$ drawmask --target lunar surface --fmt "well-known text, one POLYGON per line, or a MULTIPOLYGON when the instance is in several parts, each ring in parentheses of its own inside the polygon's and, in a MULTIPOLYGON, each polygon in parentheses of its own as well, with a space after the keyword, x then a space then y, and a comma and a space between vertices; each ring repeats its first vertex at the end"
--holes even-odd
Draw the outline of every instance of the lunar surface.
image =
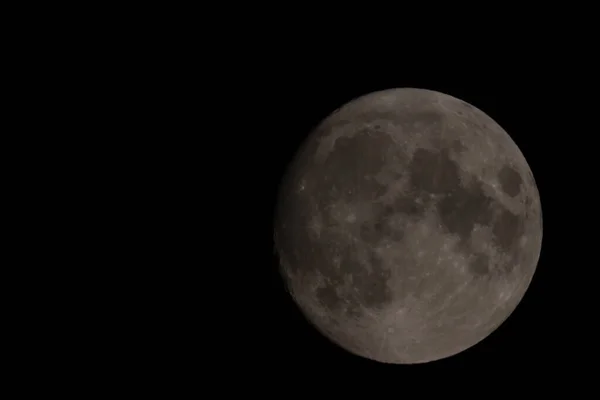
POLYGON ((542 219, 539 195, 532 173, 522 153, 506 132, 484 112, 465 102, 445 94, 421 89, 393 89, 370 94, 354 100, 334 112, 311 133, 294 158, 281 185, 275 220, 275 246, 280 260, 281 272, 290 293, 309 321, 329 339, 353 354, 386 363, 409 364, 429 362, 454 355, 478 343, 498 327, 512 312, 523 297, 532 278, 539 258, 542 240, 542 219))

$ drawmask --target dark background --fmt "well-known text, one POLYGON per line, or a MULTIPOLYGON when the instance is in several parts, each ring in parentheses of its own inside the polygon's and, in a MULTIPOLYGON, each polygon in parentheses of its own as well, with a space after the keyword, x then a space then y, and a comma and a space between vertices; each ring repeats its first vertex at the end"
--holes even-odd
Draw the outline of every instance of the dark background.
MULTIPOLYGON (((439 36, 416 52, 397 43, 385 49, 375 48, 377 40, 360 43, 344 37, 323 39, 319 45, 303 40, 311 27, 304 27, 293 36, 301 39, 295 43, 266 28, 264 39, 241 32, 231 35, 236 44, 223 42, 219 33, 210 31, 199 45, 195 34, 179 48, 168 40, 163 61, 173 67, 142 80, 140 93, 159 107, 148 107, 139 120, 150 121, 150 128, 126 127, 140 136, 130 154, 142 154, 148 161, 138 163, 126 186, 136 185, 140 176, 148 176, 149 193, 131 211, 150 199, 157 203, 143 215, 137 228, 152 237, 141 253, 150 255, 148 263, 139 263, 137 254, 126 262, 140 267, 131 286, 147 292, 137 297, 123 319, 142 327, 126 342, 128 347, 139 348, 130 358, 160 377, 164 373, 181 381, 217 384, 217 390, 243 392, 250 388, 269 395, 288 396, 302 389, 321 395, 324 385, 343 395, 357 395, 355 389, 367 387, 371 392, 389 388, 402 397, 417 385, 418 394, 455 390, 488 394, 502 388, 567 383, 570 389, 590 376, 595 367, 597 299, 597 152, 598 116, 593 51, 568 43, 559 48, 557 40, 524 42, 520 47, 502 43, 478 46, 462 37, 444 38, 439 36), (369 92, 396 87, 412 87, 438 90, 473 104, 497 121, 520 147, 532 170, 540 192, 545 231, 539 265, 527 294, 509 319, 485 340, 457 356, 426 364, 409 366, 380 364, 350 354, 328 341, 307 322, 283 287, 273 246, 273 217, 279 184, 300 143, 320 121, 346 102, 369 92), (153 76, 164 77, 165 93, 156 90, 153 76), (162 240, 174 243, 159 260, 154 253, 164 247, 162 240), (151 276, 151 284, 139 283, 138 276, 151 276), (153 142, 148 152, 141 144, 153 142), (141 313, 144 323, 135 323, 141 313), (166 227, 156 221, 165 218, 166 227)), ((121 328, 113 334, 121 341, 121 328)), ((133 70, 132 77, 145 76, 133 70)))
POLYGON ((260 197, 260 211, 253 219, 261 229, 259 241, 262 257, 247 273, 255 306, 248 305, 247 314, 251 360, 257 360, 256 368, 274 376, 284 376, 300 369, 316 378, 330 374, 362 377, 368 382, 389 377, 417 378, 427 376, 453 377, 486 376, 490 379, 511 379, 532 374, 548 377, 559 376, 584 367, 581 363, 589 352, 579 350, 593 324, 588 310, 590 293, 583 289, 585 282, 579 270, 593 268, 590 260, 583 252, 575 250, 591 239, 581 227, 585 212, 577 209, 578 199, 588 196, 582 186, 590 182, 587 152, 577 140, 587 123, 573 117, 574 111, 581 113, 583 108, 573 103, 575 88, 572 74, 563 80, 548 69, 535 65, 515 65, 511 68, 478 68, 442 73, 434 68, 414 69, 341 68, 340 64, 323 62, 306 69, 287 69, 280 64, 262 76, 268 76, 256 86, 261 92, 256 130, 260 143, 261 160, 257 159, 253 167, 269 190, 259 196, 258 190, 251 195, 260 197), (287 293, 277 271, 278 261, 273 248, 272 214, 276 205, 277 188, 287 166, 304 137, 329 113, 354 98, 370 92, 395 87, 414 87, 435 90, 460 98, 483 110, 506 130, 522 151, 534 174, 541 197, 544 225, 542 252, 535 276, 523 300, 505 323, 482 342, 462 353, 450 358, 426 364, 410 366, 384 365, 352 355, 333 344, 308 323, 287 293))
MULTIPOLYGON (((517 389, 534 381, 543 388, 567 382, 571 390, 595 370, 597 298, 597 159, 598 116, 596 50, 574 34, 564 35, 579 18, 542 30, 527 21, 528 37, 511 32, 511 22, 492 23, 496 10, 471 18, 487 25, 479 30, 466 23, 467 33, 455 32, 460 22, 447 18, 455 26, 443 32, 429 33, 428 16, 414 16, 419 23, 410 34, 394 31, 414 17, 406 12, 385 35, 391 43, 382 43, 379 26, 357 25, 347 29, 333 28, 327 38, 314 31, 309 19, 290 36, 271 24, 273 19, 286 26, 291 18, 269 17, 269 23, 241 13, 251 27, 234 29, 218 23, 199 21, 197 12, 188 13, 193 22, 184 25, 177 14, 173 38, 159 28, 149 41, 144 30, 135 31, 147 44, 150 57, 124 73, 127 82, 140 80, 130 91, 143 98, 143 112, 128 126, 114 124, 106 132, 135 132, 135 146, 124 155, 144 155, 125 184, 130 188, 146 175, 150 190, 127 210, 140 210, 149 199, 155 203, 134 226, 152 239, 126 262, 139 268, 132 285, 118 273, 112 276, 128 290, 142 288, 122 320, 139 326, 125 346, 140 349, 130 355, 135 364, 125 364, 119 354, 109 368, 123 368, 125 380, 142 364, 156 383, 167 373, 204 391, 205 383, 218 385, 215 390, 248 393, 247 388, 258 389, 258 394, 292 397, 298 389, 321 395, 326 385, 339 394, 360 395, 354 389, 391 390, 398 396, 410 395, 416 384, 419 395, 433 392, 495 394, 496 389, 517 389), (482 343, 452 358, 415 366, 384 365, 354 356, 332 344, 309 325, 284 289, 273 248, 273 215, 279 183, 301 140, 329 113, 354 98, 372 91, 396 87, 415 87, 441 91, 471 103, 495 119, 517 143, 533 171, 540 192, 544 222, 544 236, 539 266, 526 296, 508 320, 482 343), (162 240, 175 243, 164 250, 164 258, 157 259, 155 252, 165 247, 162 240), (497 44, 482 36, 487 32, 499 37, 497 44), (417 44, 416 38, 431 35, 431 42, 417 44), (140 254, 149 254, 149 262, 139 262, 140 254), (137 278, 151 276, 150 285, 137 278), (145 323, 135 323, 141 313, 145 323), (378 37, 365 38, 368 31, 378 37), (141 120, 151 126, 140 128, 141 120)), ((118 96, 126 104, 119 110, 126 114, 138 100, 114 92, 108 105, 118 96)), ((123 47, 129 55, 139 48, 138 39, 123 47)), ((122 343, 123 329, 118 325, 113 335, 122 343)), ((121 76, 121 62, 111 66, 121 76)), ((149 25, 160 26, 156 19, 148 19, 149 25)), ((118 139, 113 146, 124 148, 118 139)))
MULTIPOLYGON (((499 388, 516 388, 537 378, 544 388, 567 382, 575 389, 597 369, 597 229, 598 113, 596 43, 587 44, 597 24, 582 17, 596 14, 582 10, 568 20, 563 5, 554 17, 540 12, 524 19, 527 35, 516 33, 512 20, 494 21, 498 7, 471 17, 467 24, 442 14, 454 26, 438 33, 427 16, 402 11, 385 34, 379 17, 344 29, 333 25, 346 17, 340 14, 324 17, 330 34, 327 38, 314 30, 314 21, 288 11, 290 17, 249 6, 265 20, 229 4, 222 19, 209 12, 178 10, 172 15, 157 7, 157 16, 143 17, 139 6, 130 14, 112 8, 104 11, 123 19, 123 32, 97 9, 98 25, 92 24, 86 13, 62 14, 83 27, 73 27, 43 12, 40 19, 50 25, 31 33, 33 45, 17 46, 35 57, 25 61, 25 77, 7 76, 12 83, 33 85, 31 92, 23 86, 22 95, 40 103, 45 112, 25 107, 24 121, 37 121, 43 126, 14 132, 28 143, 23 149, 39 146, 46 157, 34 173, 50 173, 50 188, 30 195, 35 205, 25 212, 47 208, 60 221, 49 223, 41 235, 61 241, 56 249, 74 256, 76 268, 63 273, 64 257, 51 257, 32 241, 23 254, 41 254, 43 262, 11 268, 26 273, 28 286, 37 266, 68 288, 64 291, 42 273, 43 285, 51 292, 33 300, 34 309, 48 307, 48 322, 39 323, 32 312, 20 312, 23 319, 36 321, 24 345, 13 346, 18 353, 42 345, 53 353, 41 360, 23 355, 21 361, 49 376, 58 371, 67 386, 80 383, 79 374, 99 381, 87 387, 104 388, 116 380, 131 384, 135 391, 164 383, 170 393, 177 389, 206 390, 206 383, 247 395, 250 384, 262 394, 288 397, 303 388, 321 396, 321 386, 334 386, 336 393, 355 394, 354 388, 391 389, 399 396, 411 395, 407 388, 419 384, 419 395, 452 388, 439 382, 447 379, 457 391, 489 395, 499 388), (273 247, 273 215, 278 187, 286 167, 302 140, 319 121, 350 99, 379 89, 413 87, 437 90, 465 100, 489 114, 512 136, 531 166, 540 191, 544 221, 544 237, 540 264, 527 294, 512 316, 492 335, 468 351, 445 360, 414 366, 383 365, 353 356, 329 342, 307 323, 283 288, 273 247), (103 219, 107 229, 95 241, 76 225, 71 234, 98 247, 91 250, 58 234, 65 226, 60 208, 53 209, 53 196, 87 229, 103 231, 92 219, 103 219), (82 175, 64 184, 78 193, 59 197, 51 167, 57 161, 82 175), (95 299, 100 312, 69 290, 74 287, 95 299), (98 180, 73 156, 90 161, 102 177, 98 180), (88 206, 80 182, 91 185, 89 197, 100 203, 88 206), (294 18, 303 24, 288 35, 282 31, 294 18), (95 34, 90 37, 81 33, 85 25, 95 34), (401 34, 412 19, 418 25, 401 34), (50 301, 59 293, 65 305, 50 301), (35 46, 46 41, 45 53, 35 46), (489 33, 501 40, 492 44, 489 33), (52 36, 58 28, 65 37, 52 36), (64 353, 72 348, 74 360, 64 353), (474 20, 486 25, 475 29, 474 20)), ((18 303, 30 293, 19 290, 11 301, 18 303)), ((28 163, 27 157, 19 157, 14 169, 28 163)), ((15 44, 22 31, 13 28, 11 35, 15 44)), ((29 178, 22 180, 25 186, 37 185, 29 178)), ((28 386, 40 386, 35 376, 28 386)))

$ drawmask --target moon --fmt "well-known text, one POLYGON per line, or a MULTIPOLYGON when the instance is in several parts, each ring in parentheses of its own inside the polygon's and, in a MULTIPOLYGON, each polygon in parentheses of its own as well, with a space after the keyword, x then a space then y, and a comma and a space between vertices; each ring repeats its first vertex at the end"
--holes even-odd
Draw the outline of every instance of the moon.
POLYGON ((293 159, 280 186, 274 226, 274 240, 282 275, 289 292, 308 320, 324 335, 339 346, 356 355, 384 363, 403 364, 425 363, 453 356, 475 345, 495 330, 514 310, 523 297, 532 279, 540 256, 543 228, 539 194, 531 169, 520 150, 503 128, 478 108, 449 95, 425 89, 403 88, 374 92, 347 103, 322 121, 307 138, 293 159))

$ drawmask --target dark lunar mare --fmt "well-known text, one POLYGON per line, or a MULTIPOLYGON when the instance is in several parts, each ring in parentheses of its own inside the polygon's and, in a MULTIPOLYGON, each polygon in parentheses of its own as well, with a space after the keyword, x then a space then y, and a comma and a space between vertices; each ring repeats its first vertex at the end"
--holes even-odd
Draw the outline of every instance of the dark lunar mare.
POLYGON ((312 276, 319 274, 324 278, 324 284, 316 290, 316 297, 325 308, 334 311, 344 310, 350 316, 359 317, 361 308, 380 309, 392 301, 393 294, 387 284, 391 272, 384 268, 382 262, 369 246, 357 246, 348 233, 357 239, 371 235, 372 243, 376 242, 386 230, 382 217, 373 223, 358 224, 353 232, 350 226, 342 226, 330 216, 329 208, 341 201, 353 204, 370 203, 376 197, 385 193, 386 187, 372 179, 386 164, 386 151, 396 149, 388 135, 374 130, 359 130, 352 138, 344 137, 338 138, 333 149, 320 165, 310 158, 299 157, 299 164, 312 165, 312 168, 300 168, 292 166, 289 179, 292 184, 281 191, 287 195, 280 199, 280 210, 294 210, 290 213, 277 214, 278 241, 277 246, 288 260, 290 270, 296 274, 312 276), (316 215, 322 219, 323 229, 318 237, 311 233, 308 224, 316 215), (311 185, 305 192, 298 193, 294 190, 302 179, 311 185), (348 279, 352 279, 351 290, 344 292, 340 290, 348 279), (334 258, 340 259, 339 269, 335 265, 334 258), (365 267, 367 263, 370 267, 370 271, 365 267), (305 172, 301 177, 298 171, 305 172))
POLYGON ((503 166, 500 171, 498 175, 498 179, 500 183, 502 190, 508 195, 512 197, 516 196, 520 193, 521 189, 521 185, 523 181, 519 173, 513 168, 509 166, 503 166))
MULTIPOLYGON (((485 194, 482 182, 475 178, 466 185, 460 180, 459 167, 451 158, 448 150, 444 149, 437 151, 422 149, 418 149, 415 153, 409 169, 411 187, 418 192, 435 194, 443 196, 437 203, 438 214, 445 231, 458 236, 460 240, 459 248, 465 255, 471 259, 469 270, 475 275, 484 275, 491 271, 490 267, 483 265, 490 260, 480 254, 475 257, 469 257, 474 253, 469 244, 470 235, 475 225, 491 226, 496 245, 504 252, 510 255, 515 262, 519 251, 517 244, 524 231, 525 216, 518 216, 509 210, 497 200, 485 194)), ((515 182, 521 183, 512 173, 503 168, 500 173, 503 177, 498 179, 514 194, 515 182)), ((506 273, 511 271, 514 266, 514 261, 505 265, 505 271, 495 271, 506 273)))

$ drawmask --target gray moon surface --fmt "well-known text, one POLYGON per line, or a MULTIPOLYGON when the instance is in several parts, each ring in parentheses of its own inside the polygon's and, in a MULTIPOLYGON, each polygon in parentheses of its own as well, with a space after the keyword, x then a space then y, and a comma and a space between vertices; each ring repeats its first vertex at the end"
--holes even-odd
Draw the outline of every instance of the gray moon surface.
POLYGON ((281 184, 275 218, 275 248, 279 257, 281 272, 289 292, 308 320, 329 339, 351 353, 384 363, 405 364, 424 363, 449 357, 472 347, 493 332, 514 310, 523 297, 532 279, 540 256, 543 230, 540 198, 532 172, 521 151, 502 127, 476 107, 449 95, 424 89, 405 88, 374 92, 349 102, 328 116, 307 138, 295 156, 281 184))

